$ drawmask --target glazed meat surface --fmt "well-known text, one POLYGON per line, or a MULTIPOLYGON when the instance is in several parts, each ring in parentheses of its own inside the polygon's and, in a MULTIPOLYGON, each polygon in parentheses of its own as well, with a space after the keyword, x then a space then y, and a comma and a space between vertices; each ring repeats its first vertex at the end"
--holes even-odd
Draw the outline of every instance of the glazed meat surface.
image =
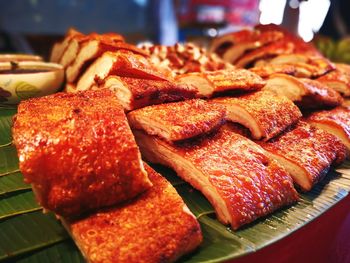
POLYGON ((151 184, 143 167, 139 150, 130 129, 124 112, 113 93, 107 90, 82 92, 76 94, 60 93, 49 96, 24 101, 19 106, 13 128, 13 139, 18 152, 20 163, 20 169, 24 176, 27 183, 31 183, 39 202, 43 207, 63 216, 74 217, 86 212, 105 206, 116 204, 134 197, 149 188, 151 184))
POLYGON ((307 109, 328 108, 337 106, 342 104, 343 100, 341 96, 338 92, 315 80, 308 79, 304 78, 295 78, 295 77, 283 74, 274 74, 268 79, 264 90, 269 90, 274 92, 279 95, 283 95, 290 99, 303 109, 307 109))
POLYGON ((127 116, 132 129, 142 129, 148 134, 158 136, 168 141, 177 141, 192 138, 209 132, 219 127, 224 123, 225 117, 225 109, 221 106, 212 104, 200 99, 195 99, 179 102, 151 106, 130 112, 127 116))
POLYGON ((194 250, 202 242, 202 236, 199 224, 194 216, 187 207, 170 183, 168 182, 151 168, 145 165, 147 171, 150 179, 154 186, 135 199, 122 205, 113 207, 99 211, 93 215, 74 221, 63 220, 66 227, 87 260, 94 263, 131 262, 173 262, 181 256, 194 250))
POLYGON ((344 161, 346 155, 345 146, 334 136, 320 129, 313 127, 302 121, 298 123, 298 124, 279 136, 274 138, 267 142, 258 142, 262 147, 270 153, 270 155, 282 164, 292 176, 296 184, 300 186, 303 191, 308 191, 319 181, 326 175, 332 165, 337 165, 344 161))
POLYGON ((297 106, 290 100, 284 96, 280 96, 270 91, 264 90, 237 97, 232 97, 218 98, 211 100, 212 103, 224 106, 227 112, 227 120, 239 123, 249 129, 253 138, 258 140, 262 139, 267 140, 281 133, 288 127, 298 121, 302 115, 297 106))
POLYGON ((256 74, 244 69, 228 69, 224 70, 220 70, 211 72, 192 73, 180 75, 175 79, 178 81, 185 84, 192 85, 197 88, 199 97, 204 97, 209 98, 216 94, 224 92, 232 91, 245 92, 259 90, 265 85, 265 81, 256 74))
POLYGON ((127 111, 133 110, 147 106, 157 104, 195 98, 197 94, 197 89, 190 85, 180 84, 173 81, 161 80, 155 80, 136 78, 127 77, 109 76, 100 84, 99 88, 107 88, 113 91, 124 108, 127 111))
POLYGON ((115 52, 105 52, 102 56, 95 60, 83 74, 77 83, 76 90, 87 90, 96 87, 108 77, 114 75, 122 77, 129 77, 145 79, 158 80, 168 80, 171 78, 170 73, 165 71, 158 68, 154 65, 146 58, 141 55, 133 53, 129 51, 121 50, 115 52))
POLYGON ((308 116, 306 120, 311 124, 326 131, 327 132, 331 133, 337 137, 346 145, 348 153, 350 153, 350 107, 337 107, 331 110, 325 111, 327 110, 312 113, 308 116))
POLYGON ((336 64, 336 69, 317 79, 319 81, 325 84, 329 87, 332 88, 340 93, 344 96, 349 97, 350 95, 350 66, 345 64, 338 64, 340 63, 336 64))
POLYGON ((218 219, 225 224, 231 224, 232 228, 236 229, 245 224, 252 222, 257 218, 264 216, 281 207, 291 204, 297 200, 298 196, 293 186, 292 180, 288 173, 273 160, 269 158, 260 146, 240 135, 231 131, 229 127, 224 126, 218 132, 206 137, 181 143, 168 143, 154 136, 148 135, 141 131, 134 130, 135 137, 143 155, 149 161, 162 164, 173 168, 181 178, 188 182, 195 188, 201 191, 211 203, 215 209, 218 219))
POLYGON ((183 44, 177 43, 173 46, 151 45, 144 45, 140 47, 150 55, 152 62, 160 67, 170 69, 174 76, 188 73, 193 72, 198 72, 213 71, 230 68, 234 67, 228 63, 226 63, 220 58, 214 54, 209 52, 204 48, 197 46, 192 43, 187 43, 183 44))

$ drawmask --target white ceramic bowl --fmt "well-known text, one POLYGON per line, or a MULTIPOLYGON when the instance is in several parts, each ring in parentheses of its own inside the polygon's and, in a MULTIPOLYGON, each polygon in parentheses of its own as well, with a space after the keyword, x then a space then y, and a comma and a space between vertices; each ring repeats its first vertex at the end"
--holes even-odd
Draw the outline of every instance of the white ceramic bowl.
POLYGON ((8 62, 12 61, 16 62, 25 61, 43 61, 43 59, 41 56, 28 54, 0 54, 0 62, 8 62))
POLYGON ((28 61, 24 62, 0 62, 0 104, 16 104, 23 100, 33 97, 38 97, 48 95, 54 93, 59 90, 64 79, 64 71, 62 66, 58 64, 35 61, 28 61))

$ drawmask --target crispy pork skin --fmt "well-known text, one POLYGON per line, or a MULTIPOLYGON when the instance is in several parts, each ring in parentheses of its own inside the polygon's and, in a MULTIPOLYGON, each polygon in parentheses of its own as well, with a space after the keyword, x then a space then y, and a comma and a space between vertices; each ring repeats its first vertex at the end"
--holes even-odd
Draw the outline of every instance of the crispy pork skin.
POLYGON ((200 99, 184 101, 151 106, 130 112, 127 116, 132 129, 140 129, 145 130, 148 134, 158 136, 168 141, 177 141, 192 138, 209 132, 221 126, 225 120, 225 109, 219 105, 212 104, 200 99))
POLYGON ((274 138, 267 142, 258 142, 264 149, 268 151, 272 158, 276 159, 290 174, 293 178, 294 182, 304 191, 308 191, 326 175, 332 165, 337 165, 344 161, 346 154, 345 147, 341 141, 334 136, 320 129, 313 127, 302 121, 297 124, 284 133, 274 138))
POLYGON ((247 52, 258 48, 280 39, 283 37, 283 33, 277 31, 273 31, 261 32, 257 30, 243 30, 237 32, 231 33, 215 38, 212 43, 210 50, 222 56, 222 58, 226 61, 234 64, 238 58, 247 52))
POLYGON ((283 41, 290 42, 294 44, 294 52, 292 53, 299 54, 304 54, 308 56, 317 56, 322 57, 321 53, 317 50, 313 44, 309 42, 305 42, 302 38, 291 33, 287 30, 280 26, 274 24, 270 24, 266 25, 259 24, 255 26, 255 30, 258 30, 262 32, 277 31, 283 33, 283 41))
POLYGON ((235 62, 235 66, 243 68, 251 67, 256 61, 260 60, 260 59, 273 57, 282 54, 290 54, 293 52, 294 48, 294 44, 290 42, 282 40, 278 40, 280 41, 273 42, 260 48, 254 50, 248 53, 243 55, 235 62))
POLYGON ((261 147, 244 137, 231 131, 229 127, 225 126, 212 135, 180 143, 169 143, 155 136, 148 135, 142 131, 134 130, 135 137, 144 157, 151 162, 163 164, 174 169, 180 177, 202 192, 214 207, 218 218, 223 224, 231 224, 232 228, 236 229, 243 225, 251 222, 259 217, 264 216, 281 207, 291 204, 297 200, 298 196, 293 186, 292 180, 288 173, 273 160, 269 158, 261 147))
POLYGON ((267 140, 283 132, 286 128, 295 123, 301 118, 302 114, 296 105, 290 100, 284 96, 277 95, 273 92, 265 90, 235 97, 228 97, 212 99, 210 102, 224 106, 227 112, 227 120, 239 123, 249 129, 253 138, 258 140, 262 139, 267 140))
POLYGON ((264 88, 264 90, 269 90, 281 95, 285 96, 294 102, 299 106, 304 109, 308 109, 327 108, 334 107, 340 105, 343 101, 342 97, 338 92, 315 80, 308 79, 304 78, 297 78, 284 74, 273 74, 267 81, 267 83, 264 88))
POLYGON ((147 106, 157 104, 195 98, 197 94, 197 89, 191 85, 179 84, 173 81, 163 80, 155 80, 135 78, 127 77, 109 76, 100 84, 99 88, 107 88, 113 91, 126 111, 129 111, 147 106))
POLYGON ((70 42, 74 37, 79 36, 83 36, 83 34, 72 28, 70 28, 67 32, 67 33, 64 39, 60 42, 55 43, 51 51, 50 60, 50 61, 55 63, 59 63, 70 42))
POLYGON ((75 94, 61 93, 25 101, 19 105, 13 128, 13 140, 18 152, 20 163, 20 169, 24 176, 26 182, 31 183, 39 202, 43 207, 63 216, 72 217, 105 206, 116 204, 134 197, 149 188, 151 184, 143 167, 139 150, 130 129, 122 107, 112 92, 107 90, 89 91, 75 94))
POLYGON ((211 72, 191 73, 180 75, 175 79, 181 83, 195 86, 198 90, 198 97, 210 97, 215 94, 224 92, 229 91, 250 91, 259 90, 265 85, 265 81, 257 75, 247 70, 241 69, 228 69, 224 70, 220 70, 211 72))
POLYGON ((295 76, 297 72, 297 70, 295 66, 290 64, 267 64, 269 63, 265 64, 259 65, 249 69, 251 71, 258 75, 264 79, 266 79, 272 75, 277 73, 290 75, 295 76))
POLYGON ((154 186, 136 198, 122 205, 116 206, 99 211, 96 213, 75 221, 63 220, 65 226, 73 238, 88 262, 97 263, 107 263, 122 262, 129 263, 148 262, 152 263, 169 262, 173 262, 183 255, 192 251, 202 242, 202 236, 199 224, 194 216, 187 207, 170 183, 168 182, 151 168, 145 164, 148 175, 154 186))
POLYGON ((349 65, 337 63, 336 65, 336 69, 332 71, 317 79, 319 81, 325 84, 329 87, 332 88, 342 94, 343 96, 348 97, 350 96, 350 67, 349 65))
POLYGON ((95 59, 100 56, 105 52, 110 51, 124 50, 128 50, 134 53, 140 54, 146 56, 148 55, 140 49, 134 46, 121 41, 115 42, 110 40, 109 38, 105 37, 106 38, 89 39, 84 43, 82 44, 80 49, 71 65, 68 66, 66 70, 66 77, 67 81, 71 83, 75 82, 82 73, 87 66, 89 64, 95 59))
POLYGON ((194 72, 214 71, 229 68, 233 68, 234 66, 224 61, 215 54, 209 52, 204 48, 196 45, 192 43, 185 43, 183 44, 177 43, 173 46, 155 45, 142 45, 141 48, 147 52, 150 56, 152 62, 158 66, 162 68, 166 68, 170 69, 174 76, 187 73, 194 72))
POLYGON ((169 72, 167 72, 158 68, 142 55, 136 54, 129 51, 120 50, 116 52, 106 52, 100 57, 93 62, 89 67, 82 75, 77 83, 76 91, 87 90, 97 86, 102 82, 109 76, 115 75, 123 77, 129 77, 145 79, 158 80, 169 80, 169 72))
POLYGON ((350 156, 350 107, 343 106, 345 107, 340 106, 335 108, 331 110, 325 110, 311 113, 306 119, 308 123, 336 136, 343 142, 347 149, 348 157, 350 156))
MULTIPOLYGON (((278 65, 282 66, 283 65, 287 65, 294 66, 295 70, 295 76, 305 78, 317 78, 324 75, 329 72, 335 69, 335 65, 327 59, 319 56, 310 56, 302 54, 283 54, 266 61, 266 64, 277 66, 278 65)), ((260 65, 263 61, 259 61, 260 65)))
MULTIPOLYGON (((114 33, 99 34, 93 33, 87 35, 79 34, 73 34, 73 35, 68 33, 67 37, 69 40, 68 44, 59 62, 62 65, 66 68, 73 63, 76 58, 78 55, 83 45, 87 42, 91 40, 103 41, 104 43, 108 43, 110 44, 124 41, 124 39, 121 35, 114 33)), ((55 51, 54 49, 53 52, 55 51)))

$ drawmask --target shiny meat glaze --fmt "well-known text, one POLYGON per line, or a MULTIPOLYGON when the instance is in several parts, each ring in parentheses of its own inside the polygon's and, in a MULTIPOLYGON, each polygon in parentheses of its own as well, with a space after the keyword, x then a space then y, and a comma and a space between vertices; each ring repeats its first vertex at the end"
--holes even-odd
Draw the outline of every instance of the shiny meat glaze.
POLYGON ((168 141, 176 141, 190 138, 207 133, 217 128, 223 124, 225 120, 225 109, 221 106, 212 104, 200 99, 198 99, 159 105, 151 106, 130 112, 127 116, 131 127, 134 129, 141 129, 145 131, 149 134, 159 136, 168 141))
MULTIPOLYGON (((302 182, 296 181, 305 191, 310 190, 314 184, 321 180, 328 171, 332 165, 337 165, 344 161, 346 154, 345 146, 334 136, 320 129, 313 127, 302 121, 300 121, 297 125, 279 136, 274 138, 267 142, 258 142, 262 147, 269 152, 296 165, 305 172, 306 178, 302 178, 302 182)), ((291 175, 295 178, 293 172, 291 175)))
POLYGON ((144 45, 140 47, 147 52, 150 56, 152 62, 160 67, 170 69, 174 76, 181 74, 185 74, 191 72, 195 72, 214 71, 229 68, 233 68, 233 66, 225 62, 213 53, 208 53, 206 49, 202 48, 191 43, 179 44, 181 43, 177 43, 173 46, 151 45, 144 45))
POLYGON ((248 67, 256 61, 260 59, 265 58, 276 56, 282 54, 289 54, 293 53, 294 48, 294 44, 293 43, 282 40, 278 40, 278 41, 271 43, 260 48, 254 50, 246 54, 244 54, 234 63, 238 67, 248 67))
POLYGON ((129 127, 123 110, 113 93, 107 90, 102 90, 73 94, 59 93, 49 96, 27 100, 19 105, 13 128, 13 139, 19 155, 20 169, 24 176, 27 183, 31 183, 36 194, 39 202, 43 207, 63 216, 77 216, 87 211, 121 202, 129 199, 149 188, 151 184, 142 165, 139 151, 129 127))
POLYGON ((259 90, 265 85, 265 81, 264 81, 257 75, 247 70, 241 69, 231 69, 229 70, 222 70, 213 72, 209 72, 203 73, 216 87, 215 92, 225 91, 226 90, 230 90, 226 87, 230 87, 231 89, 250 90, 259 90))
POLYGON ((301 81, 304 84, 307 91, 306 95, 301 102, 297 102, 297 104, 304 108, 308 108, 310 109, 315 108, 334 107, 338 106, 342 104, 343 100, 341 96, 338 92, 331 88, 315 80, 302 78, 297 80, 301 81))
POLYGON ((182 84, 178 84, 174 82, 165 80, 154 80, 135 78, 123 77, 111 76, 106 79, 105 83, 100 86, 103 87, 107 87, 111 89, 117 93, 118 86, 108 86, 109 79, 118 78, 122 85, 128 89, 131 95, 129 105, 125 109, 129 111, 151 105, 183 100, 195 98, 197 93, 197 89, 189 85, 182 84))
POLYGON ((202 239, 200 227, 197 221, 170 183, 168 182, 151 168, 145 164, 148 175, 154 186, 129 203, 123 205, 102 210, 85 218, 72 222, 64 221, 66 227, 88 261, 93 263, 126 262, 173 262, 181 256, 193 250, 201 243, 202 239))
POLYGON ((294 76, 297 72, 297 70, 295 66, 294 65, 286 64, 263 64, 265 65, 256 66, 252 68, 249 69, 249 70, 258 75, 264 79, 265 79, 274 74, 278 73, 290 75, 294 76))
POLYGON ((341 139, 348 149, 349 154, 350 152, 350 107, 337 107, 333 109, 326 111, 327 110, 312 113, 308 116, 306 120, 310 123, 335 135, 340 139, 341 139))
POLYGON ((152 162, 160 163, 173 168, 178 175, 202 192, 214 207, 219 220, 225 224, 230 223, 234 230, 243 225, 251 222, 258 218, 266 215, 281 207, 291 204, 297 200, 298 196, 293 186, 292 180, 288 173, 274 161, 269 159, 261 147, 244 137, 233 132, 228 127, 224 127, 212 136, 203 137, 183 143, 171 144, 139 131, 134 132, 138 144, 144 157, 152 162))
POLYGON ((332 71, 317 79, 318 81, 323 83, 339 92, 340 93, 345 96, 350 96, 350 67, 349 65, 341 64, 337 63, 339 64, 336 64, 336 69, 332 71))
POLYGON ((315 80, 308 79, 304 78, 297 78, 289 75, 283 74, 272 74, 269 78, 265 87, 264 86, 264 90, 269 90, 274 92, 280 95, 284 95, 294 102, 300 107, 304 109, 314 109, 321 108, 334 107, 341 104, 343 100, 341 96, 338 92, 315 80))
POLYGON ((210 50, 217 53, 219 55, 226 61, 234 64, 238 58, 239 58, 244 54, 250 51, 254 50, 277 40, 283 37, 283 33, 275 31, 263 32, 253 30, 244 30, 232 33, 231 33, 215 38, 212 43, 210 50))
POLYGON ((228 69, 224 70, 220 70, 212 72, 205 72, 197 73, 199 72, 185 74, 177 76, 176 80, 180 83, 191 85, 197 88, 198 92, 198 97, 205 97, 209 98, 219 93, 233 91, 251 91, 260 90, 265 85, 265 81, 256 74, 244 69, 228 69))
POLYGON ((294 44, 295 45, 294 52, 296 54, 304 54, 308 56, 317 56, 322 57, 321 53, 317 50, 313 44, 309 42, 305 42, 302 38, 291 33, 287 30, 280 26, 274 24, 270 24, 266 25, 259 24, 255 26, 255 29, 260 31, 262 32, 277 31, 283 33, 284 37, 283 36, 283 41, 290 42, 294 44))
POLYGON ((212 102, 219 104, 225 107, 227 111, 227 119, 245 126, 250 129, 254 139, 263 139, 267 140, 277 135, 282 132, 288 127, 298 121, 302 115, 297 106, 289 99, 283 96, 279 96, 272 92, 266 90, 240 96, 235 98, 231 97, 219 98, 213 99, 212 102), (246 113, 245 115, 237 113, 237 108, 246 113), (254 126, 250 123, 254 122, 254 126))

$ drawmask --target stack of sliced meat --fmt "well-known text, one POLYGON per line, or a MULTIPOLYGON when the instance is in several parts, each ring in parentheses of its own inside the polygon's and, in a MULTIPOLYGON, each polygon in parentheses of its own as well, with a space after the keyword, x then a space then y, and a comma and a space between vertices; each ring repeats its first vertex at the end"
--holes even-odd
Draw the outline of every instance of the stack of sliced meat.
POLYGON ((194 249, 200 244, 202 237, 199 224, 170 183, 163 178, 148 166, 143 164, 139 150, 128 124, 123 109, 112 92, 107 90, 81 92, 70 94, 60 93, 45 97, 33 99, 20 103, 13 128, 13 138, 19 154, 20 168, 27 183, 31 183, 38 201, 43 207, 56 213, 62 220, 88 262, 171 262, 194 249))
POLYGON ((145 160, 171 167, 183 179, 203 193, 213 206, 218 219, 236 229, 298 200, 296 188, 308 191, 325 176, 330 168, 343 162, 350 150, 350 109, 341 105, 347 93, 348 83, 343 83, 338 89, 335 79, 346 82, 349 74, 347 66, 335 65, 323 57, 311 46, 277 27, 262 26, 252 30, 247 30, 225 36, 214 41, 212 50, 229 62, 241 67, 255 66, 249 70, 236 68, 192 45, 177 45, 173 47, 147 46, 142 50, 128 44, 117 34, 87 35, 71 30, 62 42, 55 45, 51 58, 65 66, 70 94, 58 94, 44 98, 30 100, 21 104, 14 124, 14 140, 18 150, 21 170, 28 182, 32 184, 40 203, 60 216, 86 258, 92 262, 149 262, 172 261, 195 248, 202 241, 198 223, 168 182, 141 161, 139 150, 145 160))
POLYGON ((157 104, 170 101, 174 101, 192 98, 196 96, 196 89, 185 85, 178 85, 172 77, 171 71, 157 67, 151 62, 147 53, 133 45, 125 43, 123 37, 117 34, 111 33, 99 35, 94 33, 85 35, 72 29, 71 28, 62 42, 55 44, 51 54, 51 61, 59 63, 64 66, 67 78, 66 89, 67 92, 74 92, 93 89, 108 88, 112 89, 116 94, 125 109, 130 110, 152 104, 157 104))

